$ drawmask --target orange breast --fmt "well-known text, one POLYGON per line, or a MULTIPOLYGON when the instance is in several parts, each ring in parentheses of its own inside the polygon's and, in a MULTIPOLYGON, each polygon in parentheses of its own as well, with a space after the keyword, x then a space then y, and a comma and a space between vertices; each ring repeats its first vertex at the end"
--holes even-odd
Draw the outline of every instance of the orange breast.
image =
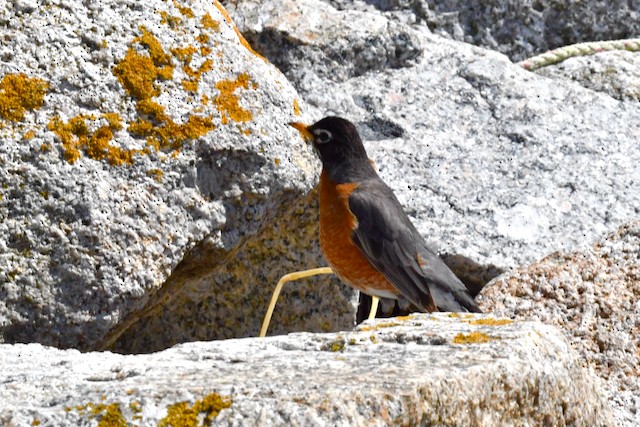
POLYGON ((357 220, 349 209, 349 196, 357 187, 358 183, 336 184, 323 172, 320 179, 320 245, 325 257, 329 264, 339 277, 349 285, 369 295, 380 296, 389 298, 398 295, 398 291, 383 275, 371 266, 351 239, 352 232, 357 225, 357 220))

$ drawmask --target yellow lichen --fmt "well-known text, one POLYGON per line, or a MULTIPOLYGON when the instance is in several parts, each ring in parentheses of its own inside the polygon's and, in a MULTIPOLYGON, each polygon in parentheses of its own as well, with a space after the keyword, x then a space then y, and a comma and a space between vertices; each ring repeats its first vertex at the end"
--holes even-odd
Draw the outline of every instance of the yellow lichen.
POLYGON ((468 323, 472 325, 479 325, 498 326, 507 325, 513 323, 513 320, 509 319, 505 319, 485 318, 481 318, 483 319, 470 320, 468 323))
POLYGON ((220 31, 220 25, 219 21, 215 20, 211 17, 209 13, 207 13, 202 17, 201 22, 203 26, 204 27, 210 29, 216 32, 220 31))
POLYGON ((213 64, 212 60, 208 59, 202 63, 200 67, 196 70, 187 65, 183 68, 186 74, 190 76, 190 79, 182 82, 183 87, 188 91, 195 92, 197 91, 198 85, 202 74, 209 71, 213 68, 213 64))
POLYGON ((101 116, 106 119, 108 123, 110 128, 115 131, 121 130, 123 126, 122 125, 122 120, 120 116, 117 112, 110 112, 102 114, 104 115, 101 116))
POLYGON ((160 169, 151 169, 147 171, 147 175, 152 177, 158 182, 162 182, 164 174, 164 172, 160 169))
POLYGON ((113 72, 129 95, 137 99, 144 99, 159 95, 160 91, 154 82, 166 75, 166 71, 161 73, 149 56, 138 53, 133 48, 129 48, 124 59, 114 67, 113 72))
POLYGON ((140 28, 142 35, 136 38, 132 42, 132 44, 137 42, 142 45, 147 47, 150 57, 157 66, 166 66, 171 64, 171 56, 165 52, 157 38, 151 33, 143 26, 140 26, 140 28))
POLYGON ((13 121, 23 121, 26 112, 40 108, 43 104, 45 94, 49 86, 44 80, 37 78, 31 78, 23 73, 18 74, 8 74, 4 76, 0 82, 0 118, 13 121))
POLYGON ((190 116, 187 122, 182 124, 178 124, 165 114, 163 107, 152 101, 146 101, 140 110, 143 114, 147 114, 155 124, 148 120, 139 120, 129 125, 129 131, 134 135, 147 138, 147 144, 156 150, 174 150, 180 147, 183 142, 187 140, 199 138, 215 128, 211 118, 198 116, 190 116))
POLYGON ((462 313, 452 312, 447 314, 447 316, 451 318, 461 319, 465 320, 466 319, 473 318, 473 315, 468 313, 462 313))
POLYGON ((179 2, 174 0, 173 3, 175 7, 179 10, 181 14, 188 18, 193 18, 196 16, 195 15, 191 8, 184 6, 182 6, 179 2))
POLYGON ((297 97, 293 102, 293 109, 294 113, 296 116, 300 116, 301 114, 301 112, 299 104, 297 97))
POLYGON ((133 164, 133 155, 140 150, 128 150, 109 144, 113 139, 113 131, 120 127, 119 121, 114 121, 113 114, 107 125, 102 126, 91 132, 86 122, 88 120, 92 121, 97 120, 95 116, 81 114, 72 118, 66 123, 58 116, 54 116, 50 121, 47 127, 58 136, 62 143, 64 152, 64 158, 71 164, 75 163, 81 156, 81 150, 84 150, 87 156, 96 160, 101 160, 106 159, 111 165, 133 164))
POLYGON ((203 44, 208 44, 210 39, 209 35, 205 33, 200 33, 196 38, 196 39, 200 44, 205 45, 203 44))
POLYGON ((167 80, 172 78, 173 74, 173 68, 171 65, 171 57, 165 52, 157 39, 145 27, 141 27, 142 36, 135 38, 132 43, 139 43, 147 48, 149 55, 145 55, 137 52, 133 47, 129 48, 124 59, 114 67, 113 72, 125 89, 129 95, 139 100, 150 98, 159 95, 160 91, 156 84, 156 80, 167 80))
MULTIPOLYGON (((156 80, 172 78, 173 68, 170 64, 171 58, 164 50, 157 39, 145 28, 141 26, 142 36, 135 38, 132 43, 140 43, 148 49, 149 56, 136 52, 131 46, 124 59, 114 68, 114 74, 118 77, 130 96, 137 100, 136 109, 141 117, 128 125, 128 131, 135 136, 146 138, 148 147, 157 151, 165 149, 176 150, 185 140, 194 139, 202 136, 215 128, 210 117, 190 116, 186 123, 180 124, 175 122, 167 115, 163 106, 151 99, 159 95, 160 91, 156 84, 156 80)), ((182 61, 188 63, 197 49, 189 47, 171 49, 172 54, 182 61)), ((197 82, 203 72, 209 71, 213 65, 209 62, 205 61, 198 70, 191 70, 191 80, 186 83, 192 83, 191 89, 197 89, 197 82)))
POLYGON ((121 411, 119 403, 113 403, 108 405, 104 404, 100 404, 94 405, 91 409, 91 413, 96 416, 100 417, 98 424, 98 427, 126 427, 127 423, 121 411))
POLYGON ((170 28, 174 29, 178 27, 182 24, 182 22, 181 18, 175 16, 169 15, 169 13, 165 11, 161 11, 160 13, 161 17, 161 23, 169 25, 170 28))
POLYGON ((477 332, 472 332, 468 334, 460 333, 456 335, 453 339, 453 343, 458 344, 474 344, 485 343, 489 342, 492 338, 484 332, 479 332, 475 331, 477 332))
POLYGON ((339 352, 343 351, 346 343, 346 342, 344 338, 345 337, 339 336, 333 340, 329 342, 324 344, 322 347, 323 350, 328 351, 335 352, 339 352))
POLYGON ((29 140, 35 137, 35 131, 31 130, 29 130, 23 135, 23 139, 25 140, 29 140))
POLYGON ((190 63, 194 54, 199 50, 193 46, 189 45, 189 46, 178 48, 173 48, 170 50, 173 55, 182 62, 186 64, 190 63))
POLYGON ((246 122, 252 120, 253 116, 249 111, 241 107, 239 103, 239 97, 233 93, 238 88, 249 88, 250 76, 246 73, 242 73, 234 80, 225 80, 218 82, 215 86, 221 93, 214 98, 214 102, 222 115, 222 123, 226 124, 230 119, 236 122, 246 122))
MULTIPOLYGON (((99 418, 98 427, 124 427, 128 425, 125 418, 121 411, 119 403, 105 404, 101 403, 97 404, 92 403, 88 403, 84 405, 79 405, 75 408, 81 415, 85 415, 86 411, 89 411, 88 414, 91 419, 99 418)), ((102 401, 106 400, 106 395, 100 398, 102 401)))
POLYGON ((129 408, 130 408, 132 412, 136 413, 136 414, 141 412, 142 410, 142 406, 140 402, 138 401, 134 401, 129 403, 129 408))
POLYGON ((253 49, 246 40, 234 24, 231 18, 226 10, 218 0, 214 0, 213 4, 220 12, 223 16, 226 22, 231 25, 235 32, 241 44, 250 52, 261 59, 267 62, 265 58, 254 50, 253 49))
POLYGON ((390 321, 386 322, 382 322, 377 324, 371 325, 364 325, 359 327, 360 332, 361 331, 368 331, 379 330, 377 329, 392 327, 401 325, 401 323, 393 321, 390 321))
POLYGON ((167 416, 160 420, 157 426, 160 427, 194 427, 200 425, 199 420, 200 415, 204 415, 204 424, 209 426, 222 409, 229 408, 232 404, 232 400, 228 397, 220 395, 216 393, 212 393, 197 401, 192 406, 187 402, 181 402, 171 405, 167 409, 167 416))

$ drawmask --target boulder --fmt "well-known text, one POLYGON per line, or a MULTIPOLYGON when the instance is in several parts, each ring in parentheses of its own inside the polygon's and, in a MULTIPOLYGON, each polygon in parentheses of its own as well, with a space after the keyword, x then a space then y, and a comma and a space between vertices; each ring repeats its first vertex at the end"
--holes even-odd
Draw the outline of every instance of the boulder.
POLYGON ((126 424, 166 426, 187 425, 289 425, 300 426, 349 425, 441 425, 490 426, 537 425, 614 426, 597 378, 588 370, 557 329, 537 322, 518 322, 487 316, 436 314, 366 322, 355 331, 326 334, 299 333, 263 339, 254 338, 186 343, 158 353, 143 355, 121 355, 110 353, 81 353, 75 350, 59 350, 36 344, 0 345, 0 402, 0 422, 4 425, 65 425, 126 424))
POLYGON ((570 250, 592 243, 627 221, 637 217, 640 204, 639 176, 640 148, 637 142, 640 105, 621 101, 571 82, 546 78, 522 69, 500 54, 431 34, 426 27, 398 22, 372 8, 338 10, 319 0, 283 0, 260 2, 249 0, 228 5, 232 17, 253 46, 284 71, 309 105, 309 114, 316 119, 334 113, 356 122, 370 156, 375 161, 381 176, 393 189, 421 233, 440 252, 457 258, 456 273, 481 285, 504 269, 529 263, 556 250, 570 250), (372 60, 348 61, 352 58, 379 58, 381 66, 372 60), (381 24, 381 17, 388 17, 386 25, 381 24), (348 33, 349 43, 341 42, 348 33))
POLYGON ((598 375, 604 379, 607 399, 613 405, 617 425, 633 426, 640 424, 640 294, 640 221, 635 221, 627 224, 592 247, 576 252, 556 252, 528 266, 521 267, 499 277, 484 288, 477 300, 482 309, 493 314, 518 320, 523 319, 543 322, 557 327, 564 335, 586 365, 592 367, 598 375))
POLYGON ((535 2, 509 1, 490 1, 474 2, 453 0, 324 0, 338 9, 351 10, 365 10, 381 12, 390 19, 418 26, 423 26, 440 35, 498 51, 507 55, 513 60, 521 60, 538 53, 575 43, 636 37, 640 32, 640 15, 637 6, 631 3, 618 0, 605 3, 595 0, 589 0, 577 2, 570 0, 540 0, 535 2))
POLYGON ((224 318, 226 311, 240 311, 247 320, 254 310, 229 297, 237 288, 214 287, 211 281, 203 287, 202 277, 210 277, 233 258, 239 247, 248 243, 275 219, 287 219, 292 203, 308 192, 318 177, 311 151, 286 123, 300 116, 298 95, 282 74, 245 43, 218 2, 197 1, 186 4, 156 0, 141 3, 107 0, 84 3, 19 0, 0 3, 3 40, 0 65, 0 342, 31 342, 87 350, 108 347, 131 325, 166 306, 172 307, 184 330, 195 320, 192 308, 204 296, 213 294, 223 301, 216 308, 224 318), (199 295, 200 299, 174 299, 183 293, 199 295))

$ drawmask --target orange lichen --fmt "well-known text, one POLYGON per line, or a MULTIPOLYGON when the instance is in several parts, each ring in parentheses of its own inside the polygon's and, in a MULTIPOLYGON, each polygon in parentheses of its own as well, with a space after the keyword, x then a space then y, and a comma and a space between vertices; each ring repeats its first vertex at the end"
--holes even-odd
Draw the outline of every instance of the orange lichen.
POLYGON ((191 62, 193 55, 199 50, 193 46, 188 46, 180 48, 173 48, 169 51, 178 59, 185 64, 189 64, 191 62))
POLYGON ((187 65, 184 66, 183 69, 186 74, 190 76, 190 79, 182 82, 184 89, 191 92, 196 92, 198 88, 198 84, 201 78, 201 75, 206 72, 211 71, 213 67, 213 60, 207 59, 202 63, 200 67, 196 70, 187 65))
POLYGON ((133 47, 129 48, 123 60, 114 67, 113 72, 128 93, 136 99, 144 99, 159 95, 160 92, 155 83, 156 80, 167 80, 173 78, 173 67, 171 64, 171 56, 166 53, 155 36, 148 31, 144 26, 141 26, 142 35, 134 39, 131 44, 138 43, 146 47, 149 54, 148 56, 137 52, 133 47))
POLYGON ((497 326, 507 325, 513 323, 513 320, 509 319, 482 318, 482 319, 471 320, 467 323, 474 325, 497 326))
POLYGON ((197 36, 196 35, 196 40, 200 43, 201 47, 200 48, 200 54, 203 56, 207 56, 211 54, 212 50, 209 46, 207 46, 210 40, 210 36, 205 33, 202 33, 197 36))
POLYGON ((209 13, 207 13, 202 17, 201 22, 203 26, 204 27, 210 29, 216 32, 220 31, 220 25, 219 21, 215 20, 211 17, 209 13))
POLYGON ((293 102, 293 109, 294 113, 296 116, 300 116, 301 114, 301 112, 299 104, 297 97, 293 102))
POLYGON ((458 333, 453 339, 453 343, 458 344, 471 344, 486 343, 491 341, 491 337, 485 333, 481 332, 472 332, 468 334, 458 333))
MULTIPOLYGON (((131 44, 138 43, 147 48, 149 56, 137 52, 131 46, 123 60, 114 69, 114 73, 120 80, 128 94, 137 100, 136 109, 141 118, 129 124, 128 130, 132 135, 146 138, 147 146, 146 153, 150 150, 177 150, 185 140, 201 137, 215 128, 210 117, 190 116, 186 123, 180 124, 176 123, 167 115, 163 106, 151 99, 161 93, 156 84, 156 80, 171 78, 173 71, 171 64, 171 56, 166 53, 157 39, 142 26, 142 36, 135 38, 131 44)), ((192 60, 192 56, 197 52, 196 48, 187 46, 182 48, 174 48, 170 52, 185 64, 185 72, 190 76, 190 80, 183 82, 189 89, 196 90, 201 74, 212 69, 212 63, 206 60, 196 71, 187 65, 192 60)))
POLYGON ((174 0, 173 3, 175 7, 179 10, 181 14, 188 18, 193 18, 196 16, 195 15, 192 9, 188 7, 180 5, 180 3, 174 0))
POLYGON ((131 44, 138 42, 142 45, 147 47, 150 57, 157 66, 166 66, 171 64, 171 56, 166 53, 163 49, 158 39, 143 26, 140 26, 140 28, 142 35, 136 38, 135 37, 131 44))
MULTIPOLYGON (((252 120, 253 117, 250 111, 245 109, 240 106, 238 96, 234 94, 234 91, 239 88, 249 89, 250 76, 246 73, 240 73, 235 80, 225 80, 218 82, 215 86, 221 93, 214 98, 214 102, 222 115, 222 123, 226 124, 230 119, 236 122, 246 122, 252 120)), ((254 83, 253 88, 258 87, 254 83)))
POLYGON ((169 25, 170 28, 174 29, 178 27, 182 24, 182 22, 181 18, 175 16, 169 15, 169 13, 165 11, 161 11, 160 13, 161 17, 161 23, 169 25))
POLYGON ((160 169, 156 169, 158 168, 154 169, 151 169, 147 171, 147 175, 151 177, 158 182, 162 182, 164 174, 164 172, 160 169))
POLYGON ((158 68, 152 59, 148 56, 136 52, 133 48, 129 48, 125 58, 114 67, 113 72, 127 92, 133 97, 137 99, 144 99, 159 95, 160 91, 154 81, 161 79, 171 78, 172 74, 173 68, 168 65, 162 68, 158 68))
POLYGON ((232 400, 228 397, 220 395, 216 393, 212 393, 197 401, 192 406, 187 402, 182 402, 171 405, 167 408, 167 416, 158 422, 157 426, 160 427, 194 426, 199 425, 203 421, 203 425, 210 425, 222 409, 229 408, 232 404, 232 400), (203 420, 198 420, 204 415, 203 420))
POLYGON ((129 127, 129 131, 133 134, 147 139, 147 145, 157 150, 174 150, 180 147, 183 142, 190 139, 195 139, 204 135, 215 128, 211 118, 198 116, 190 116, 187 122, 182 124, 175 123, 171 118, 167 116, 162 106, 150 100, 146 100, 138 103, 140 113, 149 116, 150 120, 141 119, 133 123, 129 127))
POLYGON ((237 28, 226 10, 218 0, 214 0, 213 4, 220 12, 223 16, 226 22, 232 27, 236 34, 241 44, 250 52, 266 62, 268 61, 265 58, 254 50, 246 40, 237 28))
POLYGON ((35 131, 32 130, 28 130, 23 136, 23 140, 29 140, 35 137, 35 131))
POLYGON ((44 80, 37 78, 31 78, 22 72, 18 74, 8 74, 4 76, 0 82, 0 118, 13 121, 23 121, 26 112, 40 108, 43 104, 45 94, 49 86, 44 80))
POLYGON ((62 142, 64 153, 64 158, 71 164, 75 163, 81 156, 81 149, 85 152, 88 157, 97 160, 106 160, 112 165, 133 164, 133 155, 139 152, 139 150, 128 150, 109 144, 113 139, 113 131, 117 130, 119 123, 109 123, 98 128, 94 131, 90 131, 86 121, 96 121, 95 116, 81 114, 72 118, 66 123, 58 116, 54 116, 50 121, 48 125, 48 129, 54 132, 62 142))
POLYGON ((119 114, 115 112, 110 112, 108 113, 104 113, 103 116, 107 121, 109 125, 110 128, 115 131, 121 130, 123 126, 122 125, 122 120, 119 114))

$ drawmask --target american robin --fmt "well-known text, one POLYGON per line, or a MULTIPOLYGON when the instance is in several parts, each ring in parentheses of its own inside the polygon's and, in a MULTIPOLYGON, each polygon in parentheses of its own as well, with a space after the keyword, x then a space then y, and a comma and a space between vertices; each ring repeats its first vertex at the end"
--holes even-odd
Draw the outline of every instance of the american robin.
POLYGON ((322 162, 322 171, 320 179, 320 245, 326 259, 334 272, 346 283, 359 291, 374 297, 395 299, 402 303, 406 300, 421 311, 480 312, 465 286, 427 244, 410 220, 392 191, 379 177, 366 152, 359 134, 352 123, 339 117, 327 117, 310 126, 299 123, 290 123, 307 141, 312 143, 322 162))

